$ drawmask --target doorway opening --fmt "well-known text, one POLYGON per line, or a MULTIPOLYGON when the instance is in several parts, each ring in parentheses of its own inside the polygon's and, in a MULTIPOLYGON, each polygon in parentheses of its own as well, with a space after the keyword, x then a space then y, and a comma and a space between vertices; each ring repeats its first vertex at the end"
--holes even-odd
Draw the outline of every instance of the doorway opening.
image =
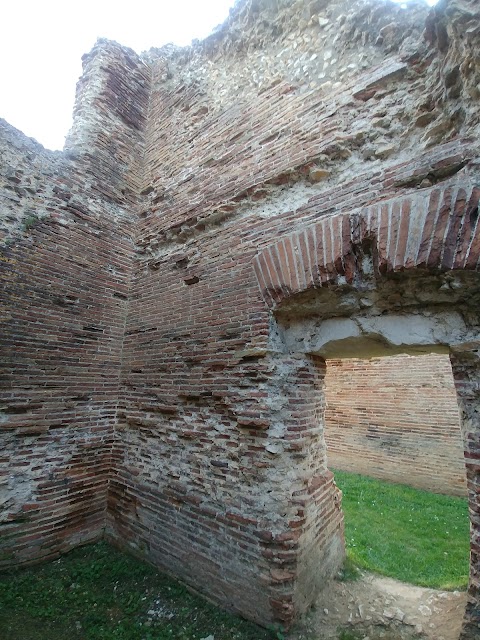
POLYGON ((325 385, 326 391, 325 429, 328 463, 331 468, 407 485, 435 493, 467 497, 464 451, 455 386, 448 354, 433 353, 429 354, 388 356, 369 359, 352 358, 327 360, 325 385))
POLYGON ((343 494, 342 505, 345 522, 346 563, 344 573, 348 585, 337 585, 338 604, 334 605, 351 628, 367 626, 372 633, 388 628, 392 637, 402 638, 407 633, 433 639, 457 640, 460 634, 467 598, 470 536, 464 453, 455 386, 448 354, 432 354, 387 356, 369 359, 352 358, 327 360, 325 384, 325 437, 328 466, 343 494), (355 605, 344 600, 347 593, 349 600, 355 593, 355 605))
MULTIPOLYGON (((476 395, 477 381, 478 358, 475 346, 478 342, 477 321, 459 306, 407 304, 391 311, 377 294, 368 300, 365 292, 358 309, 353 295, 349 298, 340 291, 330 290, 313 298, 299 295, 277 312, 276 340, 287 353, 316 362, 320 382, 317 392, 323 396, 327 408, 320 418, 324 428, 318 451, 328 471, 338 471, 339 461, 329 433, 328 417, 336 413, 337 441, 343 424, 343 439, 349 446, 350 463, 345 464, 347 471, 377 476, 391 482, 419 487, 442 500, 454 499, 462 502, 457 522, 452 522, 437 506, 429 509, 419 502, 406 515, 416 524, 429 510, 433 518, 432 524, 422 518, 425 547, 419 558, 409 561, 407 551, 416 545, 413 532, 402 539, 395 531, 380 524, 375 525, 380 538, 392 542, 399 566, 427 564, 434 575, 449 559, 449 538, 455 526, 462 538, 463 558, 457 576, 437 583, 419 580, 419 585, 412 585, 409 576, 382 577, 379 582, 368 574, 348 597, 345 624, 363 624, 368 633, 388 628, 391 638, 425 637, 431 640, 457 640, 463 632, 465 611, 469 612, 470 601, 465 592, 466 573, 470 573, 469 596, 476 587, 472 578, 476 566, 469 527, 472 523, 472 511, 467 512, 467 501, 472 507, 472 468, 468 460, 474 439, 476 395), (369 393, 368 380, 374 380, 383 395, 383 408, 370 399, 353 410, 354 403, 369 393), (329 374, 336 368, 346 378, 338 383, 335 405, 329 392, 329 374), (443 524, 446 547, 441 548, 431 534, 439 521, 443 524), (365 362, 354 387, 349 366, 365 362), (364 430, 344 425, 353 412, 364 430), (428 545, 441 553, 429 560, 428 545), (377 368, 368 374, 365 367, 373 362, 377 368), (415 383, 409 391, 401 387, 408 381, 415 383), (421 408, 421 416, 415 416, 415 404, 421 408), (394 409, 394 415, 388 418, 386 408, 394 409), (322 380, 321 361, 327 374, 322 380), (384 581, 400 579, 394 586, 384 581), (352 313, 344 312, 347 303, 352 313), (385 399, 387 388, 392 396, 385 399)), ((335 611, 342 600, 336 584, 320 594, 319 610, 335 611)), ((349 530, 347 500, 350 496, 338 476, 337 486, 343 491, 347 543, 358 544, 349 530)), ((403 497, 398 499, 405 511, 406 501, 403 497)), ((327 639, 324 627, 316 630, 327 639)), ((378 487, 373 489, 373 495, 381 493, 378 487)), ((371 548, 371 538, 364 545, 371 548)))

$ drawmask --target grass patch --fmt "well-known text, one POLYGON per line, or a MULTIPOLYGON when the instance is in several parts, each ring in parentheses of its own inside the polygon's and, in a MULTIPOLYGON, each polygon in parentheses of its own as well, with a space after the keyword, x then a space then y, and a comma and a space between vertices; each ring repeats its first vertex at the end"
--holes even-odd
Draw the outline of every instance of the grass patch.
POLYGON ((344 561, 343 566, 341 570, 338 575, 339 580, 343 582, 349 582, 358 580, 361 576, 361 572, 358 567, 358 566, 351 557, 347 554, 344 561))
POLYGON ((345 517, 345 532, 348 560, 359 567, 420 586, 450 590, 466 588, 468 583, 469 559, 469 523, 467 499, 440 495, 397 484, 389 483, 355 474, 338 471, 334 471, 336 483, 343 492, 343 509, 345 517))
POLYGON ((349 630, 340 630, 339 640, 362 640, 363 636, 358 632, 353 631, 349 630))
POLYGON ((117 640, 198 640, 212 636, 217 640, 265 640, 279 637, 278 633, 268 631, 217 608, 190 592, 182 585, 157 571, 149 565, 119 551, 102 542, 75 550, 58 560, 48 564, 0 575, 0 636, 2 640, 117 640))

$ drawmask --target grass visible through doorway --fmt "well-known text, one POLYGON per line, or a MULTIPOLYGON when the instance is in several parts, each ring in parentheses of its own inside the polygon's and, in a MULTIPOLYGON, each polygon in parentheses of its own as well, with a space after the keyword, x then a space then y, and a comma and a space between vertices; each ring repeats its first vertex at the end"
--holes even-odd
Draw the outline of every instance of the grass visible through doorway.
POLYGON ((449 590, 466 588, 468 581, 469 559, 469 523, 467 499, 435 494, 398 484, 389 483, 355 474, 338 471, 334 471, 335 481, 343 493, 343 508, 345 519, 345 532, 348 561, 362 568, 420 586, 449 590))

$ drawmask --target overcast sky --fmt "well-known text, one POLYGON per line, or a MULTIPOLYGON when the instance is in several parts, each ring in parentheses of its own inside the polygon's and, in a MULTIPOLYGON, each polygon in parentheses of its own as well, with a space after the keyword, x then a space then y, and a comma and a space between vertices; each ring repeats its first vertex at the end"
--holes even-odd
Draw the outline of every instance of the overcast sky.
POLYGON ((224 21, 235 0, 100 0, 83 0, 76 2, 65 0, 10 0, 3 4, 0 31, 0 116, 50 149, 63 149, 64 138, 70 127, 76 82, 81 73, 81 55, 90 50, 98 37, 113 39, 139 52, 171 42, 181 45, 189 44, 193 38, 202 38, 208 35, 214 27, 224 21))

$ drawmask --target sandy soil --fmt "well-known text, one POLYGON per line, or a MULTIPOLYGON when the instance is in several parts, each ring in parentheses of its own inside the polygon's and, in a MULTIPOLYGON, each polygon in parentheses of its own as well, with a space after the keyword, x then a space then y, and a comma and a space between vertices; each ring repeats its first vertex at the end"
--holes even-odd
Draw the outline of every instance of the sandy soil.
POLYGON ((461 625, 467 599, 466 593, 438 591, 414 586, 392 579, 366 573, 359 579, 352 582, 336 582, 322 593, 314 607, 301 624, 288 635, 289 640, 333 640, 339 638, 340 630, 350 631, 350 637, 365 640, 375 640, 383 638, 387 640, 458 640, 461 625))

